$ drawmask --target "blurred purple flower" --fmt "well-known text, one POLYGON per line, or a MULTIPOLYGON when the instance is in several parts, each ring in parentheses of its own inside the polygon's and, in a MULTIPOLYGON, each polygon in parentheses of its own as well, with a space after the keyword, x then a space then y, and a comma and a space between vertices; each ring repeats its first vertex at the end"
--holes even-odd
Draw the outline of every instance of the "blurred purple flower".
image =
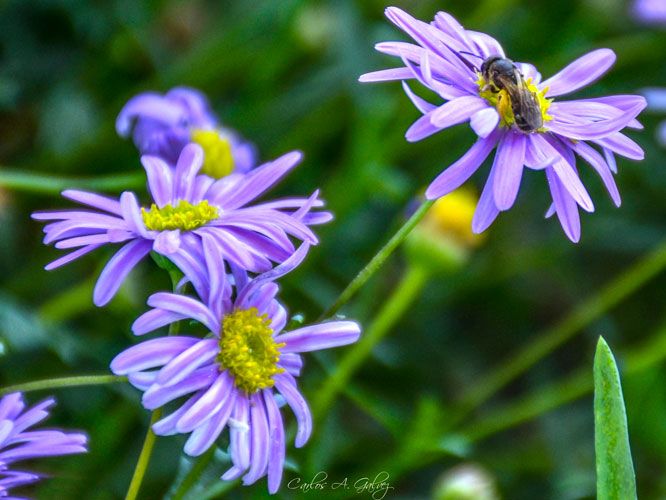
POLYGON ((646 23, 666 24, 666 1, 662 0, 635 0, 633 7, 633 15, 639 20, 646 23))
POLYGON ((41 479, 41 475, 29 472, 11 470, 10 468, 15 462, 45 457, 65 455, 86 452, 87 437, 81 433, 66 433, 62 431, 53 429, 47 430, 27 430, 49 416, 48 409, 55 404, 55 400, 51 397, 27 410, 22 393, 12 393, 0 398, 0 497, 8 497, 9 489, 29 485, 41 479))
POLYGON ((140 153, 160 157, 170 164, 175 164, 183 148, 190 142, 195 142, 202 146, 207 154, 202 172, 218 179, 231 172, 245 173, 257 165, 257 155, 254 145, 245 141, 233 130, 222 127, 211 109, 208 101, 202 93, 194 89, 183 87, 177 87, 163 95, 153 92, 145 92, 130 99, 120 112, 116 122, 117 133, 123 137, 132 137, 140 153))
POLYGON ((285 309, 275 298, 280 287, 273 281, 296 267, 306 255, 308 243, 303 244, 289 260, 265 274, 248 281, 244 273, 235 274, 237 292, 234 297, 227 280, 219 278, 226 272, 219 264, 219 247, 208 236, 204 240, 207 273, 212 279, 202 301, 178 294, 156 292, 147 302, 153 308, 134 321, 133 330, 136 335, 142 335, 173 322, 190 319, 202 323, 210 333, 204 338, 189 336, 168 336, 145 341, 122 352, 111 362, 111 370, 116 374, 128 375, 130 383, 143 392, 142 403, 149 411, 181 398, 186 398, 176 410, 153 425, 154 432, 159 435, 191 433, 183 449, 188 455, 198 456, 210 448, 225 428, 229 427, 232 466, 221 478, 228 481, 243 476, 243 484, 251 484, 267 474, 269 491, 274 494, 280 485, 285 456, 285 432, 279 408, 285 400, 294 413, 298 424, 295 445, 300 448, 307 442, 312 429, 312 419, 307 403, 299 392, 296 379, 300 374, 302 363, 301 353, 354 343, 360 335, 360 327, 352 321, 332 321, 283 332, 288 317, 285 309))
POLYGON ((289 198, 248 206, 297 165, 302 156, 300 152, 291 152, 246 174, 233 174, 218 180, 197 174, 202 166, 203 152, 199 146, 191 144, 184 148, 174 170, 158 157, 143 156, 142 161, 148 176, 148 187, 154 201, 148 209, 141 208, 134 193, 123 191, 119 201, 97 194, 74 190, 64 190, 63 196, 96 210, 78 210, 35 212, 32 216, 35 220, 56 221, 45 225, 44 244, 55 243, 56 248, 76 250, 46 265, 47 271, 64 265, 105 244, 125 242, 123 246, 110 260, 102 272, 95 287, 93 301, 99 307, 110 301, 131 269, 152 250, 167 257, 197 285, 209 282, 199 263, 203 262, 202 236, 209 235, 221 249, 226 261, 249 272, 262 272, 271 268, 273 262, 284 262, 295 250, 289 236, 314 244, 318 241, 308 226, 328 222, 332 217, 328 211, 310 212, 312 208, 323 206, 317 191, 308 198, 289 198))
MULTIPOLYGON (((659 112, 663 113, 666 112, 666 88, 647 88, 642 91, 642 93, 645 97, 647 101, 649 110, 655 112, 659 112)), ((656 136, 660 144, 664 147, 666 147, 666 120, 659 125, 656 136)))
POLYGON ((449 127, 468 121, 479 139, 466 154, 440 174, 428 187, 426 195, 430 200, 442 197, 462 185, 480 166, 496 147, 497 152, 473 219, 472 228, 477 234, 489 227, 500 212, 510 209, 517 197, 524 166, 536 170, 544 170, 554 202, 547 214, 556 213, 567 236, 576 243, 580 237, 579 206, 591 213, 595 206, 578 176, 575 155, 581 156, 598 173, 616 205, 620 206, 620 197, 612 173, 616 170, 615 154, 636 160, 642 160, 645 154, 636 143, 620 132, 624 127, 643 128, 635 118, 646 105, 642 96, 622 95, 552 103, 553 98, 579 90, 601 77, 615 61, 615 54, 609 49, 596 50, 576 60, 545 82, 534 66, 524 63, 514 63, 524 78, 525 85, 538 104, 543 124, 539 129, 526 133, 518 129, 508 93, 504 90, 490 90, 478 67, 491 56, 505 57, 502 47, 495 39, 483 33, 466 30, 449 14, 440 11, 431 24, 417 20, 398 8, 389 7, 386 16, 419 44, 400 42, 377 43, 377 51, 401 58, 405 66, 364 74, 359 80, 363 82, 402 80, 405 92, 423 115, 406 132, 407 141, 418 141, 449 127), (404 80, 415 79, 447 101, 438 107, 415 95, 404 80), (602 155, 586 141, 601 147, 602 155))

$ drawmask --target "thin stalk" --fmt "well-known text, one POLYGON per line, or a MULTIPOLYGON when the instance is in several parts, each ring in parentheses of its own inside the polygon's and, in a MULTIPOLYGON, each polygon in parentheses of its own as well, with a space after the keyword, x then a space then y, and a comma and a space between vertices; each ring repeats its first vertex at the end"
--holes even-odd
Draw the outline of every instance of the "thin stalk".
POLYGON ((386 335, 418 296, 427 281, 429 275, 428 270, 421 266, 409 265, 393 292, 370 325, 356 344, 347 351, 337 364, 336 368, 324 382, 323 386, 318 390, 312 404, 313 418, 318 419, 331 404, 338 393, 343 390, 356 371, 370 354, 372 350, 386 335))
POLYGON ((140 168, 133 172, 93 177, 77 177, 57 176, 46 174, 7 169, 2 168, 0 172, 0 187, 19 191, 44 194, 57 194, 66 189, 87 189, 105 191, 118 191, 126 189, 139 188, 145 185, 145 174, 140 168))
MULTIPOLYGON (((467 425, 460 431, 470 442, 475 442, 512 427, 521 424, 558 407, 573 401, 591 392, 593 388, 592 370, 585 368, 564 380, 539 389, 532 394, 519 401, 491 413, 480 420, 467 425)), ((622 372, 623 376, 630 377, 662 362, 666 357, 666 325, 657 331, 645 344, 640 347, 632 349, 619 358, 624 361, 622 372)))
MULTIPOLYGON (((153 425, 160 419, 162 412, 162 408, 158 408, 152 412, 150 421, 144 442, 126 495, 125 500, 133 500, 137 497, 151 457, 156 437, 152 429, 153 425)), ((181 276, 178 272, 168 272, 172 282, 172 289, 175 293, 177 289, 177 284, 181 276)), ((174 335, 179 332, 180 322, 177 321, 170 324, 168 335, 174 335)))
POLYGON ((152 412, 151 418, 148 429, 137 464, 126 495, 125 500, 135 500, 137 497, 150 460, 156 437, 152 430, 152 426, 161 418, 161 408, 159 408, 152 412))
POLYGON ((173 500, 182 500, 190 489, 192 488, 200 476, 213 458, 216 450, 216 446, 212 446, 209 450, 202 455, 196 458, 196 460, 173 495, 173 500))
POLYGON ((87 386, 108 384, 128 381, 126 376, 107 375, 85 375, 83 376, 77 376, 53 378, 46 379, 28 382, 0 388, 0 395, 3 395, 16 392, 25 392, 56 389, 58 388, 87 386))
POLYGON ((434 202, 433 200, 429 200, 422 203, 418 210, 406 221, 390 239, 346 287, 334 303, 321 315, 320 320, 327 318, 333 315, 345 304, 349 301, 368 280, 384 263, 393 252, 403 241, 420 220, 424 217, 434 202))
POLYGON ((666 241, 665 241, 618 277, 614 279, 599 292, 583 302, 559 323, 537 335, 532 342, 489 374, 480 378, 463 399, 460 406, 461 410, 454 424, 460 421, 504 387, 613 307, 632 294, 666 267, 666 241))

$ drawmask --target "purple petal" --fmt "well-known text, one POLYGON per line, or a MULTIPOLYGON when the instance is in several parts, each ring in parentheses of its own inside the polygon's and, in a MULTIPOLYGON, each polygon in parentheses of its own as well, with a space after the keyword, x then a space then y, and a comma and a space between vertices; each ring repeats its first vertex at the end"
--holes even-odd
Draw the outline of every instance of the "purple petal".
POLYGON ((111 300, 118 290, 126 277, 139 261, 143 259, 150 251, 152 245, 150 241, 144 240, 134 240, 122 247, 109 261, 104 268, 98 279, 93 292, 93 301, 95 305, 100 307, 105 305, 111 300))
POLYGON ((295 151, 286 154, 273 161, 255 169, 246 175, 244 179, 237 184, 233 192, 222 197, 214 197, 211 201, 220 205, 223 209, 228 210, 241 207, 259 196, 276 183, 299 163, 302 158, 302 153, 295 151))
POLYGON ((202 148, 197 144, 191 143, 184 147, 178 159, 173 179, 173 189, 174 193, 173 200, 191 200, 191 197, 196 177, 203 164, 204 153, 202 148))
POLYGON ((500 118, 498 112, 493 108, 485 108, 473 114, 470 120, 470 126, 479 137, 483 138, 487 137, 497 128, 500 118))
POLYGON ((495 204, 493 190, 495 174, 496 168, 493 166, 490 171, 489 175, 476 207, 472 222, 472 229, 474 233, 478 234, 486 230, 491 225, 498 215, 499 211, 495 204))
POLYGON ((465 96, 453 100, 446 103, 434 110, 431 116, 431 121, 433 125, 442 129, 467 121, 472 115, 479 111, 488 107, 488 102, 478 96, 465 96))
POLYGON ((197 370, 180 382, 165 387, 156 385, 151 386, 143 395, 142 400, 142 404, 146 409, 153 410, 167 403, 185 395, 192 393, 209 386, 213 383, 219 372, 217 366, 209 366, 197 370))
POLYGON ((416 107, 420 111, 425 114, 431 111, 436 108, 436 106, 426 101, 414 93, 406 82, 403 81, 402 84, 403 89, 409 98, 416 107))
POLYGON ((398 68, 394 68, 365 73, 359 77, 359 82, 363 83, 374 82, 379 82, 401 80, 416 78, 413 73, 409 68, 403 67, 398 68))
POLYGON ((112 372, 117 375, 124 375, 163 365, 182 352, 201 340, 193 337, 177 336, 170 336, 149 340, 128 348, 113 359, 110 366, 112 372))
POLYGON ((89 245, 69 253, 53 261, 45 266, 45 270, 49 271, 57 268, 79 258, 80 257, 100 247, 101 245, 98 244, 94 245, 89 245))
POLYGON ((211 417, 203 424, 195 429, 190 437, 187 441, 184 447, 184 452, 191 456, 197 456, 203 453, 211 447, 224 429, 227 423, 234 406, 236 392, 231 390, 220 406, 211 417))
POLYGON ((206 338, 181 353, 171 360, 160 370, 156 380, 157 384, 164 386, 176 384, 182 380, 200 367, 213 361, 219 352, 218 342, 216 338, 206 338))
POLYGON ((181 239, 180 238, 180 230, 176 229, 177 230, 168 230, 160 231, 153 242, 153 249, 154 251, 167 257, 179 251, 181 239))
POLYGON ((76 202, 109 212, 115 215, 120 215, 121 212, 120 207, 120 203, 116 200, 98 194, 82 191, 69 189, 62 192, 62 196, 76 202))
POLYGON ((161 159, 155 156, 143 155, 141 160, 147 175, 149 189, 152 197, 158 207, 162 208, 166 205, 176 202, 173 195, 173 176, 171 168, 161 159))
POLYGON ((292 352, 298 353, 318 350, 350 344, 357 341, 360 335, 360 326, 356 323, 349 321, 338 321, 334 322, 327 322, 316 325, 300 328, 287 333, 282 334, 276 337, 276 342, 285 343, 287 345, 280 350, 286 354, 292 352))
POLYGON ((459 187, 475 172, 488 156, 495 146, 499 138, 499 134, 494 134, 486 138, 481 138, 458 160, 453 164, 445 169, 430 185, 426 191, 426 198, 431 199, 436 199, 446 195, 459 187))
POLYGON ((201 323, 214 333, 218 333, 220 329, 220 322, 212 313, 209 308, 197 300, 193 298, 177 294, 162 292, 158 292, 149 297, 147 302, 149 306, 184 315, 201 323))
POLYGON ((262 391, 267 412, 269 432, 269 442, 268 479, 268 485, 269 493, 273 494, 277 492, 280 485, 283 472, 285 457, 285 441, 283 421, 279 410, 274 398, 272 391, 262 391))
POLYGON ((201 395, 197 402, 188 409, 180 418, 176 424, 176 431, 183 433, 190 432, 218 412, 227 413, 227 419, 231 413, 233 405, 231 403, 236 399, 231 397, 235 393, 233 378, 230 376, 228 371, 223 371, 218 377, 214 383, 205 391, 201 395))
POLYGON ((295 379, 287 373, 282 373, 274 376, 275 385, 287 402, 294 413, 298 426, 295 442, 295 446, 299 448, 303 446, 307 441, 312 431, 312 417, 307 403, 298 390, 295 379))
POLYGON ((552 77, 543 82, 539 87, 543 88, 549 87, 547 94, 548 97, 554 97, 570 93, 582 88, 592 83, 604 75, 614 63, 616 59, 615 53, 609 49, 598 49, 583 56, 571 63, 552 77))
POLYGON ((137 318, 132 325, 132 330, 135 335, 143 335, 145 334, 172 323, 186 318, 186 315, 163 310, 161 309, 151 309, 137 318))
POLYGON ((500 140, 497 153, 494 160, 493 166, 493 170, 496 170, 493 188, 495 203, 496 207, 500 210, 508 210, 514 203, 518 193, 520 185, 525 157, 525 152, 527 139, 524 134, 519 133, 509 132, 500 140))
POLYGON ((269 430, 264 402, 261 393, 254 393, 250 398, 250 415, 251 447, 251 462, 249 471, 243 478, 243 484, 248 485, 255 482, 264 475, 267 469, 269 456, 269 430))
POLYGON ((601 178, 615 205, 619 207, 621 204, 621 198, 616 184, 611 171, 604 159, 596 150, 584 142, 578 142, 571 145, 574 150, 594 168, 601 178))
POLYGON ((545 169, 548 182, 553 199, 557 215, 561 225, 566 235, 572 242, 577 243, 580 239, 580 234, 581 230, 578 210, 576 202, 566 190, 551 167, 545 169))

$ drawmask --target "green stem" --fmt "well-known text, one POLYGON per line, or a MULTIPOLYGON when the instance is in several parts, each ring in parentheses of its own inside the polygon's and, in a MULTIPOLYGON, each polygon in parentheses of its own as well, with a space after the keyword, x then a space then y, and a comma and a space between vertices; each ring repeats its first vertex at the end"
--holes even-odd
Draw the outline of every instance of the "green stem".
MULTIPOLYGON (((152 412, 150 421, 142 449, 133 474, 126 496, 126 500, 134 500, 137 496, 139 491, 150 460, 156 437, 151 427, 161 418, 162 409, 158 408, 152 412)), ((172 282, 172 289, 176 294, 177 284, 182 274, 176 271, 168 271, 172 282)), ((177 321, 170 324, 168 334, 170 336, 178 333, 181 323, 177 321)))
POLYGON ((137 497, 144 477, 150 460, 156 437, 152 430, 152 426, 161 418, 161 408, 159 408, 152 412, 151 418, 138 461, 126 495, 125 500, 135 500, 137 497))
POLYGON ((195 483, 199 477, 203 472, 214 456, 216 449, 214 445, 209 450, 202 455, 198 457, 193 465, 186 475, 174 494, 172 498, 175 500, 182 500, 195 483))
POLYGON ((24 383, 14 385, 2 388, 0 388, 0 395, 3 395, 15 392, 25 392, 43 390, 48 390, 67 387, 74 387, 96 385, 100 385, 127 381, 127 377, 123 376, 109 375, 88 375, 86 376, 79 376, 52 378, 24 383))
POLYGON ((333 305, 326 310, 319 319, 321 320, 329 317, 334 314, 355 295, 355 294, 382 265, 393 252, 404 240, 411 231, 416 225, 425 215, 434 202, 433 200, 429 200, 422 203, 418 210, 411 216, 357 275, 349 284, 336 300, 333 305))
POLYGON ((47 194, 57 194, 66 189, 85 189, 107 191, 119 191, 124 189, 139 188, 145 185, 145 173, 140 169, 134 172, 94 177, 65 177, 15 170, 0 169, 0 187, 27 192, 47 194))
MULTIPOLYGON (((461 430, 462 435, 471 442, 476 442, 496 433, 528 421, 551 410, 577 399, 591 392, 593 388, 593 380, 591 370, 587 368, 569 377, 565 380, 537 390, 534 394, 527 396, 522 400, 495 411, 486 416, 481 420, 471 423, 461 430)), ((622 373, 626 376, 632 376, 660 363, 666 358, 666 326, 663 326, 642 346, 631 350, 620 358, 624 360, 622 373)))
POLYGON ((460 422, 472 411, 481 405, 497 392, 568 340, 585 327, 640 288, 645 283, 663 270, 666 265, 666 242, 662 242, 657 248, 607 285, 599 292, 583 302, 557 325, 536 336, 534 340, 523 349, 485 377, 480 377, 477 382, 468 392, 461 404, 461 410, 454 423, 460 422))
POLYGON ((406 270, 402 278, 371 324, 365 331, 359 342, 354 345, 337 364, 336 368, 326 380, 321 388, 317 391, 317 395, 312 404, 313 418, 318 419, 330 405, 338 393, 343 390, 355 372, 370 354, 373 348, 382 340, 417 297, 423 288, 429 276, 428 270, 422 266, 410 265, 406 270))

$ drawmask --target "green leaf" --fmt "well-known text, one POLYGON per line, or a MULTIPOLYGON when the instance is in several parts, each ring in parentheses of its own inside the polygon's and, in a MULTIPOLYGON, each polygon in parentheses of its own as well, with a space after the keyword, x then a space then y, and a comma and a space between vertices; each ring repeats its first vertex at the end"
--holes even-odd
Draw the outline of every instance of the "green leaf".
POLYGON ((619 374, 612 352, 604 339, 600 337, 597 347, 594 362, 594 387, 595 443, 597 482, 597 500, 628 500, 637 498, 634 472, 629 441, 626 415, 619 374))

